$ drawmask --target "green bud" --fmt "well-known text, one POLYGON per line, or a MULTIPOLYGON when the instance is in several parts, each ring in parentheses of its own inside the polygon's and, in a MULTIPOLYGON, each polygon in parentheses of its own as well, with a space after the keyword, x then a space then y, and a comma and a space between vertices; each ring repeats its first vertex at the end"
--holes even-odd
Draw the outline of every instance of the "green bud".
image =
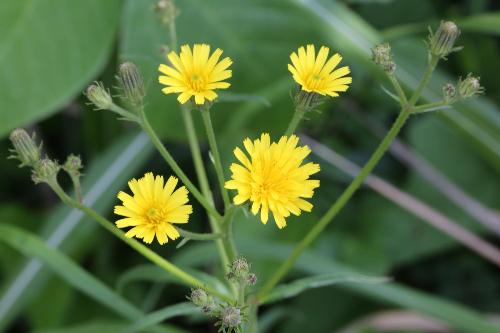
POLYGON ((66 162, 64 163, 63 168, 66 172, 72 176, 80 177, 80 171, 83 167, 82 162, 80 157, 72 154, 70 154, 67 158, 66 162))
POLYGON ((396 69, 396 65, 393 61, 390 44, 386 43, 382 43, 377 45, 371 49, 372 53, 372 59, 374 63, 380 66, 385 72, 389 74, 393 74, 396 69))
POLYGON ((429 41, 429 47, 431 54, 443 58, 452 52, 459 50, 461 48, 453 48, 456 40, 460 34, 460 31, 455 23, 450 21, 441 21, 440 25, 437 30, 434 34, 430 30, 429 41))
POLYGON ((447 83, 442 87, 443 97, 444 101, 448 102, 452 102, 455 99, 456 95, 456 89, 454 85, 449 83, 447 83))
POLYGON ((245 280, 246 280, 249 273, 249 265, 246 259, 244 258, 238 258, 231 263, 229 272, 226 276, 228 280, 232 281, 245 280))
POLYGON ((37 163, 33 168, 32 179, 35 184, 44 183, 54 184, 57 180, 57 175, 60 169, 60 167, 57 162, 47 158, 44 158, 37 163))
POLYGON ((221 311, 220 320, 221 323, 223 327, 230 328, 235 328, 242 324, 242 320, 241 311, 239 308, 232 306, 227 306, 221 311))
POLYGON ((296 108, 304 111, 302 112, 307 112, 315 110, 319 106, 323 103, 326 98, 322 95, 318 94, 314 92, 307 92, 299 88, 294 97, 293 96, 293 101, 296 108))
POLYGON ((135 64, 131 62, 125 62, 120 65, 117 78, 124 95, 124 96, 132 105, 137 106, 142 105, 142 103, 146 93, 141 73, 135 64))
POLYGON ((10 157, 13 158, 18 158, 21 162, 20 167, 27 166, 32 166, 36 164, 40 160, 41 152, 41 145, 37 146, 34 140, 34 134, 32 138, 24 129, 18 128, 11 132, 10 139, 14 148, 13 153, 15 154, 10 157))
POLYGON ((247 281, 246 281, 248 285, 255 285, 257 282, 257 278, 256 274, 252 273, 249 273, 247 277, 247 281))
POLYGON ((179 11, 175 6, 173 1, 171 0, 160 0, 156 3, 155 7, 155 11, 159 16, 160 19, 163 24, 168 24, 175 20, 177 16, 178 16, 180 12, 179 11))
POLYGON ((101 82, 95 82, 95 84, 90 85, 86 90, 85 95, 90 101, 97 109, 108 110, 113 104, 112 98, 109 93, 109 92, 104 86, 101 82))
POLYGON ((198 289, 192 289, 191 294, 189 298, 191 302, 197 306, 201 307, 206 304, 209 300, 209 296, 206 292, 206 291, 200 288, 196 288, 198 289))
POLYGON ((461 77, 458 84, 458 86, 459 96, 464 99, 476 96, 476 95, 484 93, 484 89, 480 84, 480 79, 479 77, 475 77, 470 73, 469 73, 464 81, 461 77))

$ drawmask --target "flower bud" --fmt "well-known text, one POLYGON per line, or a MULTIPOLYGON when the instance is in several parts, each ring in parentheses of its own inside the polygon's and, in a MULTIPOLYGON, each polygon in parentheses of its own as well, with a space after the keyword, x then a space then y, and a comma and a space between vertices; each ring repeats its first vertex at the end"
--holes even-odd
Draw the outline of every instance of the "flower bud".
POLYGON ((374 63, 380 66, 385 72, 389 74, 393 74, 396 68, 396 64, 393 62, 390 45, 387 43, 377 45, 371 49, 372 53, 372 59, 374 63))
POLYGON ((442 87, 443 97, 444 101, 449 102, 453 101, 456 95, 456 89, 454 85, 449 83, 447 83, 442 87))
POLYGON ((57 162, 47 158, 44 158, 37 163, 33 168, 32 179, 36 185, 43 182, 51 184, 57 181, 57 175, 60 169, 60 167, 57 162))
POLYGON ((257 278, 256 274, 252 273, 250 273, 249 275, 248 273, 247 280, 247 284, 250 285, 255 285, 257 282, 257 278))
POLYGON ((198 288, 196 289, 192 289, 191 294, 189 298, 194 305, 201 307, 207 303, 209 299, 209 297, 205 290, 201 289, 202 288, 198 288))
POLYGON ((475 96, 484 92, 484 88, 480 85, 480 79, 479 77, 475 77, 470 73, 469 73, 464 81, 460 78, 458 85, 459 96, 464 99, 469 98, 475 96))
POLYGON ((80 171, 83 167, 82 162, 80 157, 72 154, 70 154, 67 158, 67 159, 64 165, 63 164, 63 169, 67 172, 72 176, 80 177, 80 171))
POLYGON ((120 86, 123 91, 124 97, 133 105, 137 106, 141 105, 145 96, 145 87, 143 81, 142 76, 139 70, 135 64, 131 62, 125 62, 120 65, 117 78, 119 82, 120 86))
POLYGON ((431 54, 440 57, 446 57, 450 53, 457 50, 454 46, 455 41, 460 34, 460 31, 455 23, 450 21, 441 21, 440 25, 434 35, 431 30, 429 37, 429 47, 431 54))
POLYGON ((230 269, 227 275, 227 279, 231 281, 246 280, 247 277, 249 273, 249 265, 246 259, 244 258, 238 258, 231 263, 230 268, 230 269))
POLYGON ((87 89, 85 93, 86 97, 90 100, 91 103, 95 105, 97 109, 107 110, 114 104, 108 90, 103 86, 102 82, 95 82, 95 84, 90 85, 87 89))
POLYGON ((13 145, 14 149, 13 151, 15 155, 11 156, 20 160, 21 162, 20 166, 32 166, 37 163, 40 159, 41 151, 41 146, 37 146, 34 141, 34 134, 31 138, 28 133, 23 129, 18 128, 11 132, 10 139, 13 145))
POLYGON ((239 326, 242 322, 241 311, 238 307, 228 306, 222 310, 220 318, 222 326, 228 328, 235 328, 239 326))
POLYGON ((156 3, 155 8, 155 12, 158 13, 160 19, 163 24, 168 24, 172 22, 179 15, 179 11, 175 6, 172 0, 160 0, 156 3))

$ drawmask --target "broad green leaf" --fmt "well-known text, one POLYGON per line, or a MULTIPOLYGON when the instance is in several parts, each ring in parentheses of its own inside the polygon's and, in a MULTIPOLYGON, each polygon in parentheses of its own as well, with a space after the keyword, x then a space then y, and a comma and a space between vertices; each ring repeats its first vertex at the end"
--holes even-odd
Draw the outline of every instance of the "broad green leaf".
POLYGON ((115 321, 94 320, 89 322, 85 322, 84 324, 80 324, 67 327, 50 329, 37 330, 32 333, 85 333, 108 332, 120 332, 126 329, 131 323, 127 323, 115 321))
MULTIPOLYGON (((500 326, 491 322, 475 311, 466 307, 448 300, 406 287, 393 281, 376 285, 350 284, 339 284, 335 287, 349 290, 358 294, 386 303, 417 311, 431 317, 443 320, 458 330, 465 332, 478 333, 495 333, 500 330, 500 326)), ((257 263, 268 260, 280 262, 286 259, 294 247, 269 241, 263 238, 256 239, 245 234, 237 239, 240 251, 248 258, 250 262, 257 263)), ((307 251, 300 257, 295 266, 296 270, 309 274, 362 274, 354 268, 341 264, 310 251, 307 251)), ((211 244, 197 244, 185 249, 180 258, 189 258, 190 264, 195 265, 205 264, 215 261, 217 257, 215 247, 211 244), (204 254, 199 256, 196 254, 204 254)), ((265 281, 266 277, 255 271, 261 281, 265 281)), ((259 282, 256 287, 260 286, 259 282)))
POLYGON ((389 278, 365 276, 357 274, 343 273, 335 273, 331 274, 326 274, 298 279, 289 283, 276 286, 261 302, 265 304, 270 303, 297 296, 299 294, 309 289, 329 286, 334 284, 345 283, 370 284, 370 285, 384 283, 389 281, 389 278))
POLYGON ((120 0, 103 1, 97 0, 5 0, 0 2, 0 61, 3 65, 0 77, 0 138, 16 127, 23 126, 48 116, 67 103, 85 87, 102 69, 107 62, 112 49, 120 10, 120 0))
POLYGON ((191 314, 199 312, 199 310, 191 303, 186 302, 168 306, 148 314, 139 320, 135 321, 133 325, 132 325, 121 332, 126 333, 141 332, 150 327, 154 325, 159 324, 164 321, 173 317, 191 314))
MULTIPOLYGON (((122 187, 134 174, 151 155, 153 148, 144 133, 126 136, 114 143, 108 151, 98 157, 95 162, 85 169, 82 186, 86 203, 99 212, 108 212, 116 199, 116 194, 122 187)), ((63 251, 73 253, 83 246, 88 248, 92 243, 87 241, 97 232, 106 232, 99 229, 97 223, 87 218, 79 211, 61 205, 48 218, 42 225, 40 233, 50 248, 59 248, 63 251)), ((29 303, 30 299, 36 296, 46 283, 51 274, 37 259, 30 259, 26 263, 13 278, 4 285, 0 300, 0 330, 7 326, 9 322, 23 306, 29 303)), ((26 171, 27 178, 30 172, 26 171)))

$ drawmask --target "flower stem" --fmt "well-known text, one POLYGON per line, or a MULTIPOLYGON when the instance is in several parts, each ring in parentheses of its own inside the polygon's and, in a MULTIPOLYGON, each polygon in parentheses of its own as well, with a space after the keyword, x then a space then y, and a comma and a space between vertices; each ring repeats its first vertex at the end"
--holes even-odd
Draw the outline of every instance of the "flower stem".
POLYGON ((304 115, 306 111, 306 109, 302 107, 295 107, 294 115, 293 116, 285 133, 286 136, 289 136, 293 134, 298 126, 304 115))
POLYGON ((212 154, 214 159, 214 163, 219 185, 224 204, 224 207, 228 207, 230 203, 228 193, 224 186, 225 180, 222 165, 213 127, 211 120, 210 111, 208 107, 202 107, 201 112, 209 143, 212 154))
POLYGON ((214 289, 204 283, 163 258, 144 245, 134 239, 126 237, 123 232, 114 226, 114 224, 92 209, 76 201, 67 195, 57 182, 51 182, 49 185, 64 203, 83 212, 89 217, 95 220, 108 231, 133 248, 142 255, 149 260, 174 276, 182 282, 187 285, 195 287, 200 287, 204 288, 211 293, 227 301, 231 300, 230 298, 214 289))
MULTIPOLYGON (((182 105, 181 110, 187 133, 190 148, 196 172, 202 193, 213 207, 213 200, 209 185, 198 142, 196 131, 194 126, 192 114, 190 109, 182 105)), ((225 247, 223 239, 217 239, 216 244, 224 271, 227 273, 229 268, 230 260, 225 247)), ((221 225, 209 215, 209 222, 214 233, 221 233, 221 225)), ((221 224, 225 224, 223 220, 221 224)))
POLYGON ((222 220, 222 217, 201 193, 189 179, 179 166, 171 155, 162 143, 151 126, 145 115, 142 109, 140 111, 141 115, 141 119, 139 123, 145 132, 146 132, 153 144, 155 146, 162 156, 188 189, 193 195, 207 211, 210 214, 219 221, 222 220))
POLYGON ((302 240, 295 248, 291 254, 283 264, 277 269, 272 277, 266 283, 259 293, 257 298, 263 299, 292 267, 295 262, 301 254, 320 234, 328 224, 341 210, 375 167, 403 126, 411 113, 411 109, 404 108, 400 113, 390 130, 362 169, 356 177, 320 220, 306 235, 302 240))
POLYGON ((408 103, 409 105, 413 106, 417 102, 428 82, 439 60, 439 56, 431 55, 430 58, 428 65, 424 74, 419 84, 410 99, 408 103))
POLYGON ((431 103, 429 103, 425 104, 414 107, 413 112, 416 113, 423 113, 431 111, 433 111, 440 108, 440 107, 447 106, 449 103, 443 100, 440 101, 431 103))
POLYGON ((400 104, 403 106, 407 104, 408 102, 407 98, 398 80, 394 75, 390 74, 388 76, 389 80, 392 84, 400 100, 400 104))
POLYGON ((225 236, 224 235, 220 233, 200 233, 192 232, 176 227, 182 237, 193 240, 207 241, 208 240, 216 240, 221 238, 225 236))

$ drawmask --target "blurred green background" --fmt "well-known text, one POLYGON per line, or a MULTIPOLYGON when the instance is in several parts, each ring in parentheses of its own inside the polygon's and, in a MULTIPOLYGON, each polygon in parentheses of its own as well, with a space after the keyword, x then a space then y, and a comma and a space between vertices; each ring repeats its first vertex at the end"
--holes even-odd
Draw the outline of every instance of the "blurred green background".
MULTIPOLYGON (((111 219, 117 192, 125 187, 127 180, 149 171, 165 174, 171 173, 144 136, 135 127, 119 121, 109 112, 93 111, 81 93, 92 80, 102 80, 108 87, 116 86, 115 73, 118 63, 131 60, 140 66, 148 86, 146 113, 190 178, 195 176, 175 97, 162 95, 157 80, 157 66, 163 59, 161 46, 169 44, 168 33, 159 21, 152 0, 4 0, 0 2, 0 171, 2 176, 0 192, 0 224, 15 225, 40 236, 50 248, 56 248, 105 284, 113 296, 136 308, 122 312, 115 301, 104 302, 61 273, 31 258, 30 252, 0 243, 0 330, 7 332, 120 332, 141 314, 184 301, 189 288, 173 286, 163 275, 152 272, 144 259, 80 214, 63 207, 46 186, 33 186, 27 169, 19 169, 14 161, 8 160, 9 132, 19 126, 38 133, 48 154, 61 161, 70 153, 81 154, 85 164, 84 188, 87 202, 111 219)), ((290 52, 307 43, 329 46, 344 56, 343 63, 351 67, 353 82, 348 92, 326 103, 303 124, 301 131, 360 165, 367 160, 380 139, 372 128, 388 128, 398 112, 398 106, 382 89, 390 86, 370 59, 370 47, 379 42, 390 41, 398 65, 397 74, 406 88, 415 87, 426 63, 427 25, 436 28, 441 19, 453 19, 463 31, 458 43, 465 47, 440 65, 424 95, 430 102, 440 98, 442 85, 470 72, 480 76, 486 95, 448 110, 413 117, 399 137, 411 150, 410 155, 428 163, 471 198, 452 201, 442 193, 442 184, 426 180, 419 171, 388 153, 374 173, 495 246, 500 246, 499 236, 478 222, 487 215, 498 222, 500 203, 500 79, 500 20, 499 3, 492 0, 433 1, 429 0, 178 0, 177 29, 180 43, 204 42, 223 49, 234 61, 232 87, 211 110, 225 167, 233 160, 232 149, 246 137, 269 131, 275 139, 284 131, 293 112, 290 92, 294 85, 286 67, 290 52), (472 197, 481 216, 473 216, 464 208, 472 197)), ((392 277, 392 282, 375 286, 345 284, 309 290, 293 298, 260 309, 261 332, 499 332, 500 304, 500 267, 408 211, 367 187, 362 189, 299 262, 289 278, 346 270, 392 277)), ((322 165, 321 186, 313 199, 313 213, 288 220, 288 227, 279 231, 272 223, 265 226, 241 213, 234 224, 238 246, 262 282, 345 188, 351 178, 316 155, 310 157, 322 165)), ((190 243, 177 251, 174 244, 152 247, 161 255, 185 267, 196 267, 218 275, 215 250, 207 243, 190 243)), ((214 326, 199 315, 169 319, 167 332, 216 332, 214 326)), ((207 231, 207 220, 197 205, 189 226, 192 231, 207 231)), ((206 143, 201 143, 206 162, 210 166, 206 143)))

